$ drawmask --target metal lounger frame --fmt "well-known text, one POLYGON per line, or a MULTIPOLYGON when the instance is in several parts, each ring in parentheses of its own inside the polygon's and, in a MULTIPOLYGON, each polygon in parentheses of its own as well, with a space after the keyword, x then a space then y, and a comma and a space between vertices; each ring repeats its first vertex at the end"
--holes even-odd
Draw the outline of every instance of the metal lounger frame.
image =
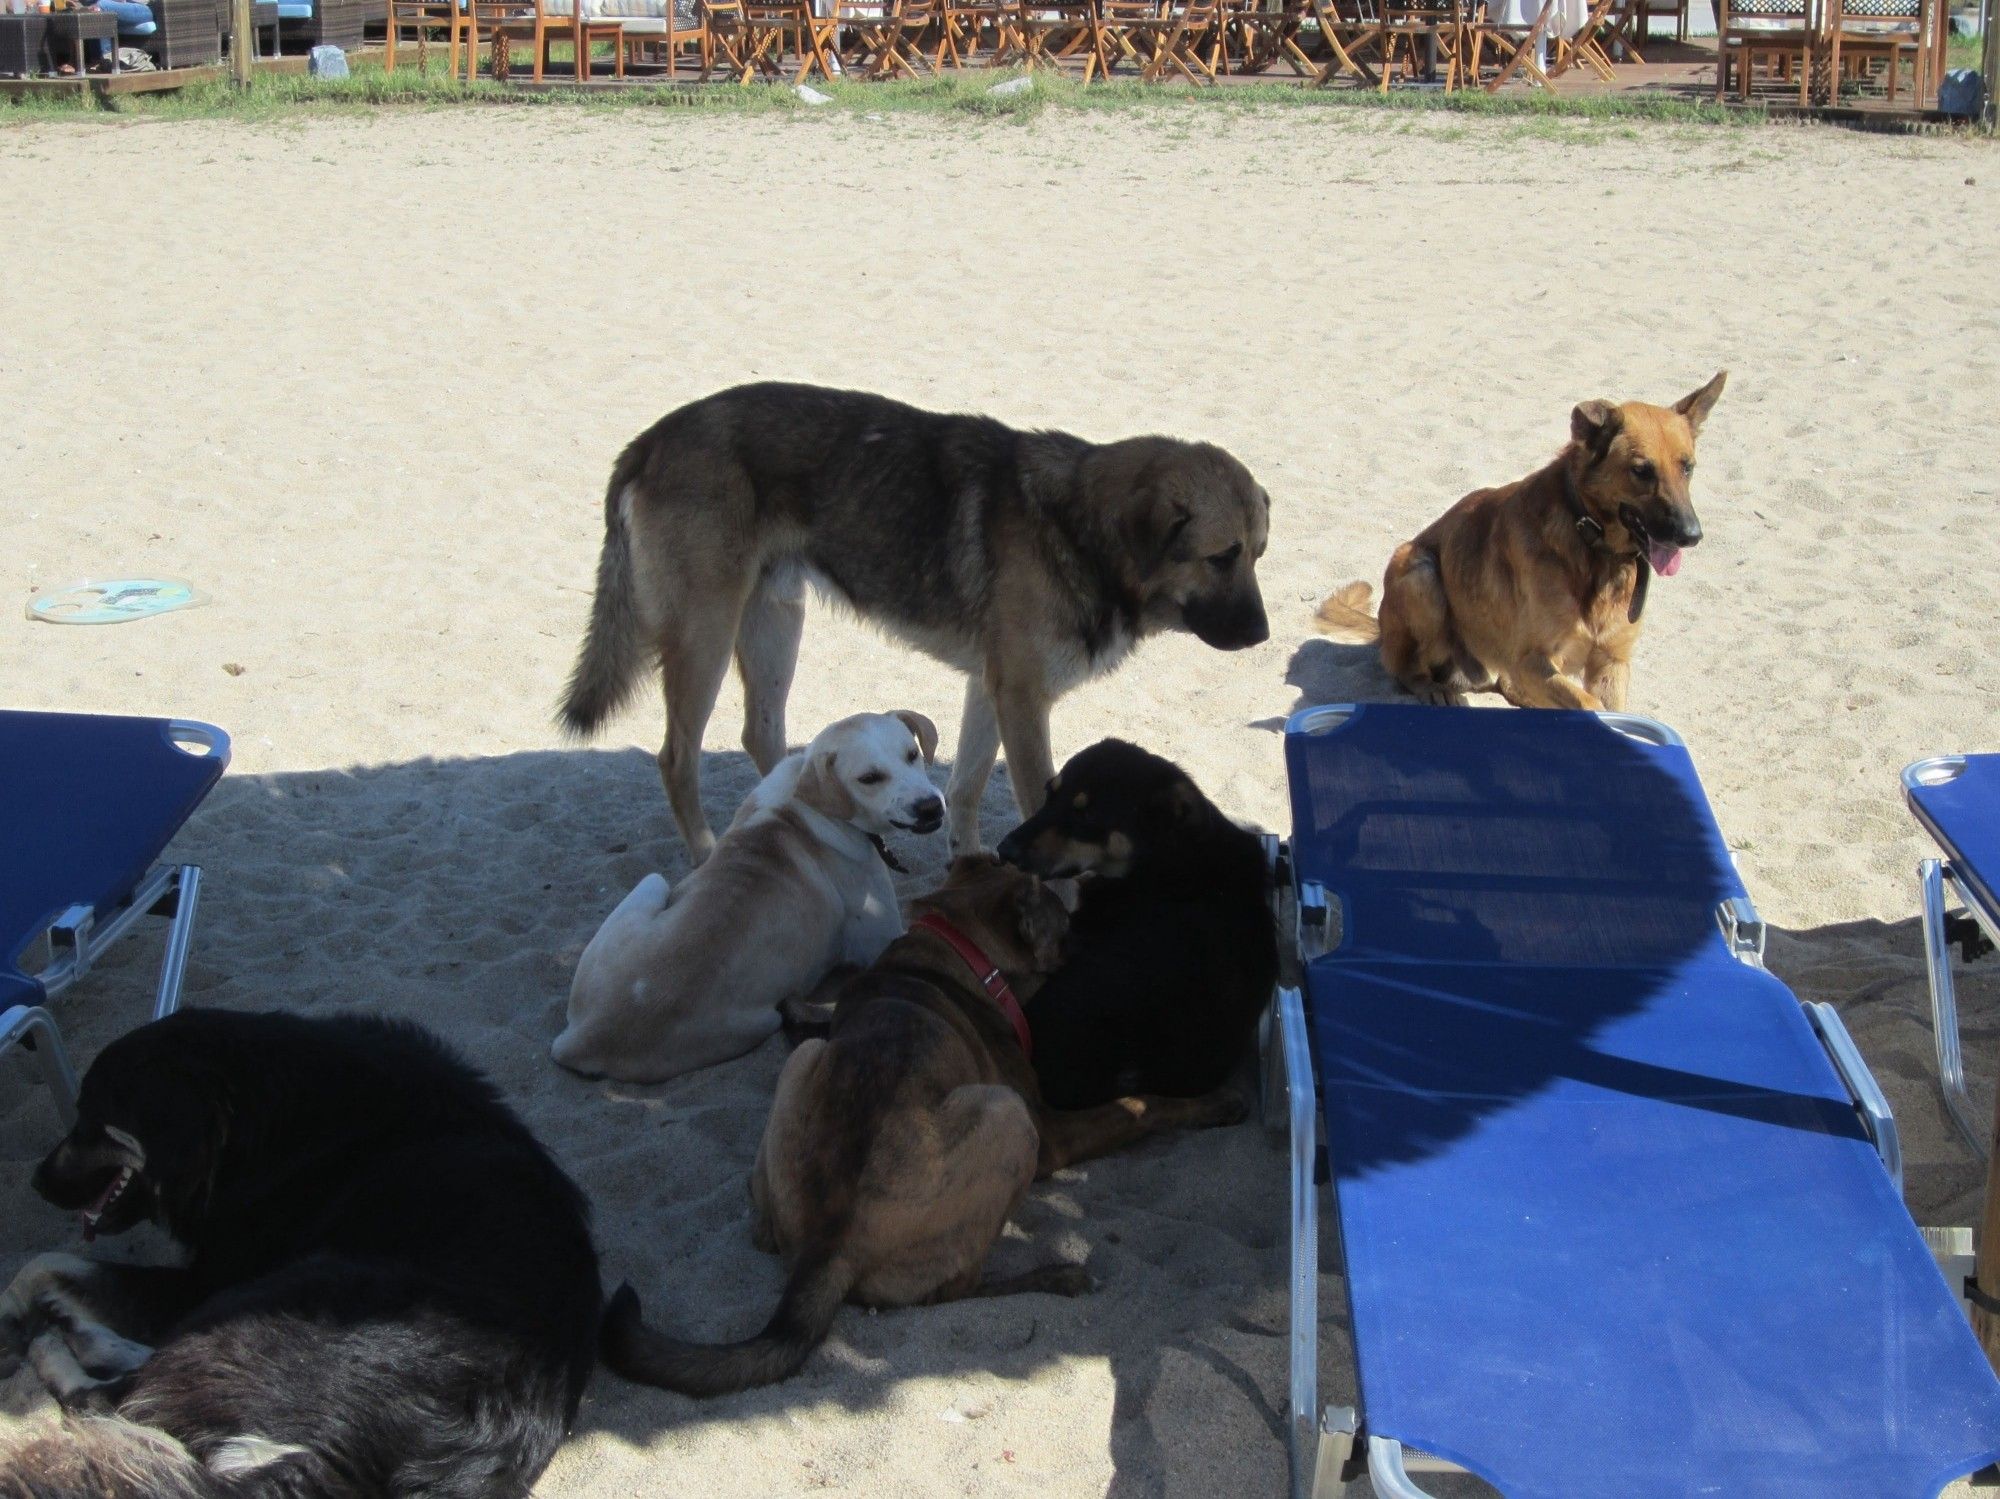
MULTIPOLYGON (((1354 1407, 1320 1406, 1318 1391, 1318 1222, 1315 1167, 1321 1145, 1320 1116, 1304 1010, 1301 975, 1297 985, 1279 982, 1267 1020, 1263 1053, 1265 1121, 1272 1124, 1282 1090, 1290 1145, 1290 1398, 1287 1424, 1291 1499, 1328 1499, 1353 1475, 1357 1447, 1365 1447, 1365 1468, 1379 1499, 1431 1499, 1410 1473, 1467 1471, 1449 1460, 1406 1450, 1400 1441, 1367 1433, 1364 1413, 1354 1407)), ((1889 1105, 1834 1008, 1821 1001, 1801 1005, 1848 1093, 1885 1169, 1901 1194, 1903 1170, 1899 1138, 1889 1105)), ((1318 882, 1297 882, 1285 842, 1271 837, 1266 850, 1277 873, 1277 902, 1292 898, 1295 950, 1301 967, 1326 950, 1328 901, 1318 882)), ((1751 967, 1764 968, 1765 925, 1748 898, 1735 898, 1717 907, 1717 922, 1733 956, 1751 967)), ((1649 743, 1679 747, 1685 743, 1672 727, 1639 715, 1606 711, 1597 715, 1614 728, 1649 743)), ((1288 722, 1286 733, 1325 731, 1355 712, 1354 704, 1304 709, 1288 722)))
MULTIPOLYGON (((1991 911, 1975 897, 1950 860, 1932 857, 1919 862, 1925 950, 1940 1087, 1950 1116, 1970 1148, 1984 1162, 1990 1150, 1986 1135, 1973 1117, 1963 1069, 1959 1022, 1946 921, 1953 902, 1967 911, 1994 945, 2000 948, 2000 912, 1991 911)), ((1915 761, 1901 772, 1906 791, 1951 780, 1964 770, 1965 756, 1945 755, 1915 761)))

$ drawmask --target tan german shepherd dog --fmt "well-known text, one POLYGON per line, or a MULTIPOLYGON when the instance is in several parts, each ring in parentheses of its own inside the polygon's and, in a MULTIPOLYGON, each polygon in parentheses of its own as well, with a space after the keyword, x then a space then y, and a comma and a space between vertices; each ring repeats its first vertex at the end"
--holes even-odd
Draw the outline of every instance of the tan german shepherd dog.
POLYGON ((1516 706, 1623 710, 1650 575, 1673 576, 1703 533, 1690 497, 1696 437, 1725 384, 1726 370, 1670 408, 1635 402, 1585 401, 1571 412, 1571 439, 1550 463, 1520 481, 1470 493, 1393 555, 1386 571, 1379 619, 1366 611, 1371 589, 1361 581, 1343 586, 1321 604, 1316 621, 1330 635, 1362 642, 1379 640, 1383 666, 1409 691, 1429 703, 1460 704, 1468 691, 1497 691, 1516 706))

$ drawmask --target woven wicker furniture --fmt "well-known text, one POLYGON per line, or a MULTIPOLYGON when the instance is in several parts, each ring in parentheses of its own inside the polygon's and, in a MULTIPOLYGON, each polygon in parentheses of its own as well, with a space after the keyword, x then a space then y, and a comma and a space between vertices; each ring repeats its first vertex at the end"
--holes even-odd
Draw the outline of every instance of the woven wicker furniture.
POLYGON ((161 69, 208 66, 218 63, 221 57, 221 29, 215 0, 147 0, 154 19, 154 33, 141 39, 141 44, 161 69))
POLYGON ((358 50, 362 43, 364 26, 371 7, 366 0, 310 0, 310 5, 297 5, 280 0, 280 35, 282 44, 309 51, 313 46, 332 45, 347 51, 358 50))
POLYGON ((26 77, 38 74, 47 65, 47 15, 38 13, 0 15, 0 76, 26 77))

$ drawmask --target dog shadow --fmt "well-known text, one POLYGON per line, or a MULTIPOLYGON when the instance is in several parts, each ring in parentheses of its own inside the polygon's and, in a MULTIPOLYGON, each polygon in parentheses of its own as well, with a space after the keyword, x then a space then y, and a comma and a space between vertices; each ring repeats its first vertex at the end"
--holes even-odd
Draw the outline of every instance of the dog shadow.
POLYGON ((1250 721, 1249 727, 1282 734, 1290 716, 1311 707, 1334 703, 1410 701, 1409 697, 1382 666, 1376 645, 1341 642, 1311 635, 1300 642, 1290 658, 1284 680, 1297 694, 1286 715, 1250 721))

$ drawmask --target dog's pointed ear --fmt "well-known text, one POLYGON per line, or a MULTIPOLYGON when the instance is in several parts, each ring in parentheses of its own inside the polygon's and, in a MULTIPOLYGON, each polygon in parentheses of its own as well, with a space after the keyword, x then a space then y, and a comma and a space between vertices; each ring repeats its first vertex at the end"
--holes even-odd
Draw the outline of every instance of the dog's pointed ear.
POLYGON ((1717 373, 1706 385, 1691 393, 1675 404, 1674 409, 1685 417, 1694 431, 1699 433, 1709 413, 1722 392, 1727 378, 1727 370, 1717 373))
POLYGON ((903 723, 917 740, 924 762, 928 765, 935 763, 935 754, 938 742, 938 731, 934 722, 924 715, 912 710, 900 709, 893 711, 892 715, 903 723))
POLYGON ((837 751, 826 750, 810 756, 798 780, 794 794, 798 800, 838 822, 852 818, 858 809, 850 789, 837 773, 837 751))
POLYGON ((1622 426, 1622 418, 1615 404, 1605 400, 1589 400, 1578 404, 1573 410, 1571 418, 1571 435, 1574 441, 1596 455, 1603 454, 1622 426))

